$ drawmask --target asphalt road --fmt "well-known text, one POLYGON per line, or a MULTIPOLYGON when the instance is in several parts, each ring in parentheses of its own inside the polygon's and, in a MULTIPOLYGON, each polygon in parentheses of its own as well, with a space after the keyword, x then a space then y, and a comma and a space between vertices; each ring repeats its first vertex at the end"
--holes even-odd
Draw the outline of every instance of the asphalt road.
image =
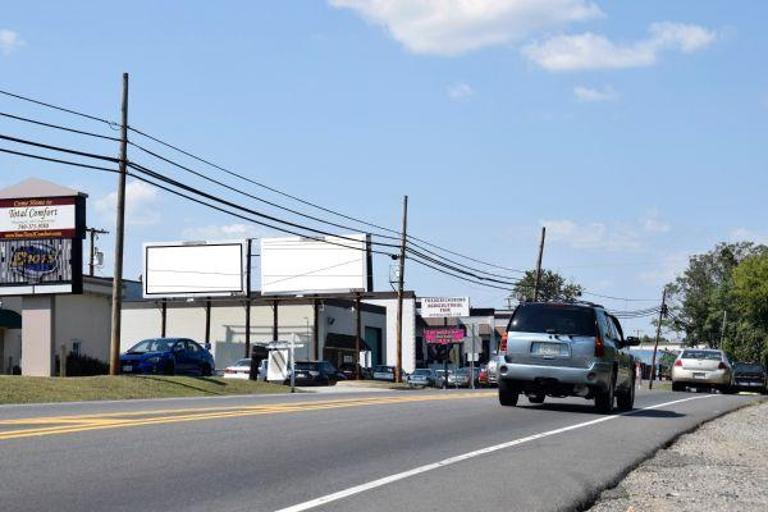
POLYGON ((577 509, 664 443, 707 420, 757 399, 756 397, 662 392, 639 393, 634 413, 601 417, 583 399, 549 400, 546 404, 507 408, 498 405, 494 392, 442 391, 242 397, 0 407, 0 511, 289 511, 312 510, 361 511, 572 510, 577 509))

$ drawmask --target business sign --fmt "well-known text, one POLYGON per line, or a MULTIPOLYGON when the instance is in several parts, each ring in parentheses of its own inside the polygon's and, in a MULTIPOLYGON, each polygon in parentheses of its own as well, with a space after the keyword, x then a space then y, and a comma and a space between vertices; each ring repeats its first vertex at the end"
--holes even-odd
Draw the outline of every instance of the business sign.
POLYGON ((82 293, 82 244, 81 240, 63 239, 40 239, 38 240, 0 240, 0 295, 20 295, 66 293, 82 293))
POLYGON ((461 343, 465 337, 465 330, 461 327, 431 327, 423 329, 423 337, 427 343, 433 345, 445 345, 457 343, 461 343))
POLYGON ((65 197, 0 199, 0 240, 82 238, 84 234, 84 222, 85 216, 84 197, 76 196, 65 197))
POLYGON ((371 280, 368 236, 364 234, 350 234, 345 236, 313 238, 293 237, 267 238, 261 239, 260 255, 261 289, 263 295, 307 293, 365 291, 369 289, 371 280))
POLYGON ((247 241, 229 241, 227 242, 177 242, 144 244, 143 297, 148 298, 161 298, 207 296, 230 296, 245 295, 247 291, 246 269, 247 263, 247 241))
POLYGON ((425 297, 420 299, 421 305, 421 318, 427 318, 465 317, 470 316, 469 297, 425 297))

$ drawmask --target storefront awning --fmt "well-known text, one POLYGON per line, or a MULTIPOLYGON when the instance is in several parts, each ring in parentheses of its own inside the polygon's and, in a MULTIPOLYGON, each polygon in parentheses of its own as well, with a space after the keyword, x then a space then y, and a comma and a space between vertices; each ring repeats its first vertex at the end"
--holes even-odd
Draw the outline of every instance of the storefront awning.
MULTIPOLYGON (((356 337, 352 335, 333 333, 327 333, 325 344, 325 349, 348 350, 354 351, 356 347, 356 337)), ((360 349, 363 351, 371 351, 372 349, 367 345, 361 336, 360 345, 360 349)))
POLYGON ((10 310, 4 309, 0 309, 0 328, 13 329, 21 329, 22 325, 22 317, 17 312, 10 310))

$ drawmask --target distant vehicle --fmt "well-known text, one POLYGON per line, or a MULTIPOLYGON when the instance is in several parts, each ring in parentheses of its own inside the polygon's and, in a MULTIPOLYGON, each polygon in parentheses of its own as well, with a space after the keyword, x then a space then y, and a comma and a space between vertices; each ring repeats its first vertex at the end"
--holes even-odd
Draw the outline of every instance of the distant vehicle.
POLYGON ((713 349, 684 349, 674 362, 672 370, 672 391, 684 391, 688 386, 698 390, 714 388, 724 393, 732 392, 733 383, 733 372, 729 361, 724 351, 713 349))
POLYGON ((210 352, 192 340, 181 338, 154 338, 144 340, 131 347, 128 351, 120 355, 120 372, 124 374, 151 374, 212 376, 215 366, 214 359, 210 352))
POLYGON ((469 387, 471 383, 471 377, 470 372, 468 368, 460 368, 448 372, 448 387, 469 387))
POLYGON ((759 363, 752 363, 740 362, 733 365, 734 381, 734 389, 737 391, 753 391, 765 394, 768 390, 768 375, 764 366, 759 363))
MULTIPOLYGON (((388 366, 380 365, 373 368, 373 380, 377 380, 384 381, 394 382, 395 378, 395 366, 388 366)), ((405 382, 407 375, 401 368, 401 379, 405 382)))
POLYGON ((437 377, 434 370, 426 368, 417 368, 408 376, 406 381, 409 386, 434 387, 436 384, 437 377))
POLYGON ((435 386, 441 388, 445 386, 446 380, 446 374, 445 370, 441 369, 437 369, 439 370, 435 370, 436 377, 436 381, 435 386))
POLYGON ((478 385, 481 387, 485 387, 489 386, 488 377, 488 370, 487 365, 483 365, 480 369, 480 370, 478 374, 478 385))
POLYGON ((244 358, 239 360, 232 365, 226 367, 223 372, 223 378, 244 379, 249 379, 250 374, 250 370, 251 358, 244 358))
MULTIPOLYGON (((333 386, 339 381, 346 380, 346 377, 340 372, 328 361, 295 361, 295 377, 294 381, 297 386, 333 386)), ((284 384, 289 386, 290 382, 290 376, 285 379, 284 384)))
MULTIPOLYGON (((497 356, 490 359, 486 366, 487 378, 487 383, 489 387, 494 387, 498 385, 498 368, 500 360, 504 360, 500 357, 497 356)), ((504 346, 506 347, 506 341, 504 346)))
POLYGON ((507 330, 507 349, 498 362, 499 403, 506 406, 516 406, 520 394, 525 394, 531 403, 543 403, 546 396, 556 397, 577 396, 594 400, 597 410, 603 413, 610 413, 616 405, 623 410, 633 409, 635 395, 635 359, 625 349, 640 342, 637 338, 624 338, 619 321, 599 305, 588 303, 521 303, 512 315, 507 330))

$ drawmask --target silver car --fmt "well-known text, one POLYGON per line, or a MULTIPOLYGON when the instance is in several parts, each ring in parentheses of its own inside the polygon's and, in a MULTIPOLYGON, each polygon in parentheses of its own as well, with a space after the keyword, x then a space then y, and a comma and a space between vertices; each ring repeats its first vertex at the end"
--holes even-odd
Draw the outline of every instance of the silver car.
POLYGON ((676 360, 672 368, 672 385, 673 391, 684 391, 687 386, 699 389, 704 388, 710 389, 714 388, 726 393, 731 392, 733 388, 733 373, 730 362, 723 351, 712 349, 684 349, 676 360))
POLYGON ((594 399, 597 410, 609 414, 616 404, 622 410, 632 410, 635 397, 635 358, 624 349, 640 342, 637 338, 624 338, 620 323, 601 306, 589 303, 531 303, 521 303, 514 312, 507 329, 507 350, 498 364, 499 402, 506 406, 516 406, 520 394, 525 394, 531 403, 543 403, 546 396, 555 397, 579 396, 588 399, 594 399))

